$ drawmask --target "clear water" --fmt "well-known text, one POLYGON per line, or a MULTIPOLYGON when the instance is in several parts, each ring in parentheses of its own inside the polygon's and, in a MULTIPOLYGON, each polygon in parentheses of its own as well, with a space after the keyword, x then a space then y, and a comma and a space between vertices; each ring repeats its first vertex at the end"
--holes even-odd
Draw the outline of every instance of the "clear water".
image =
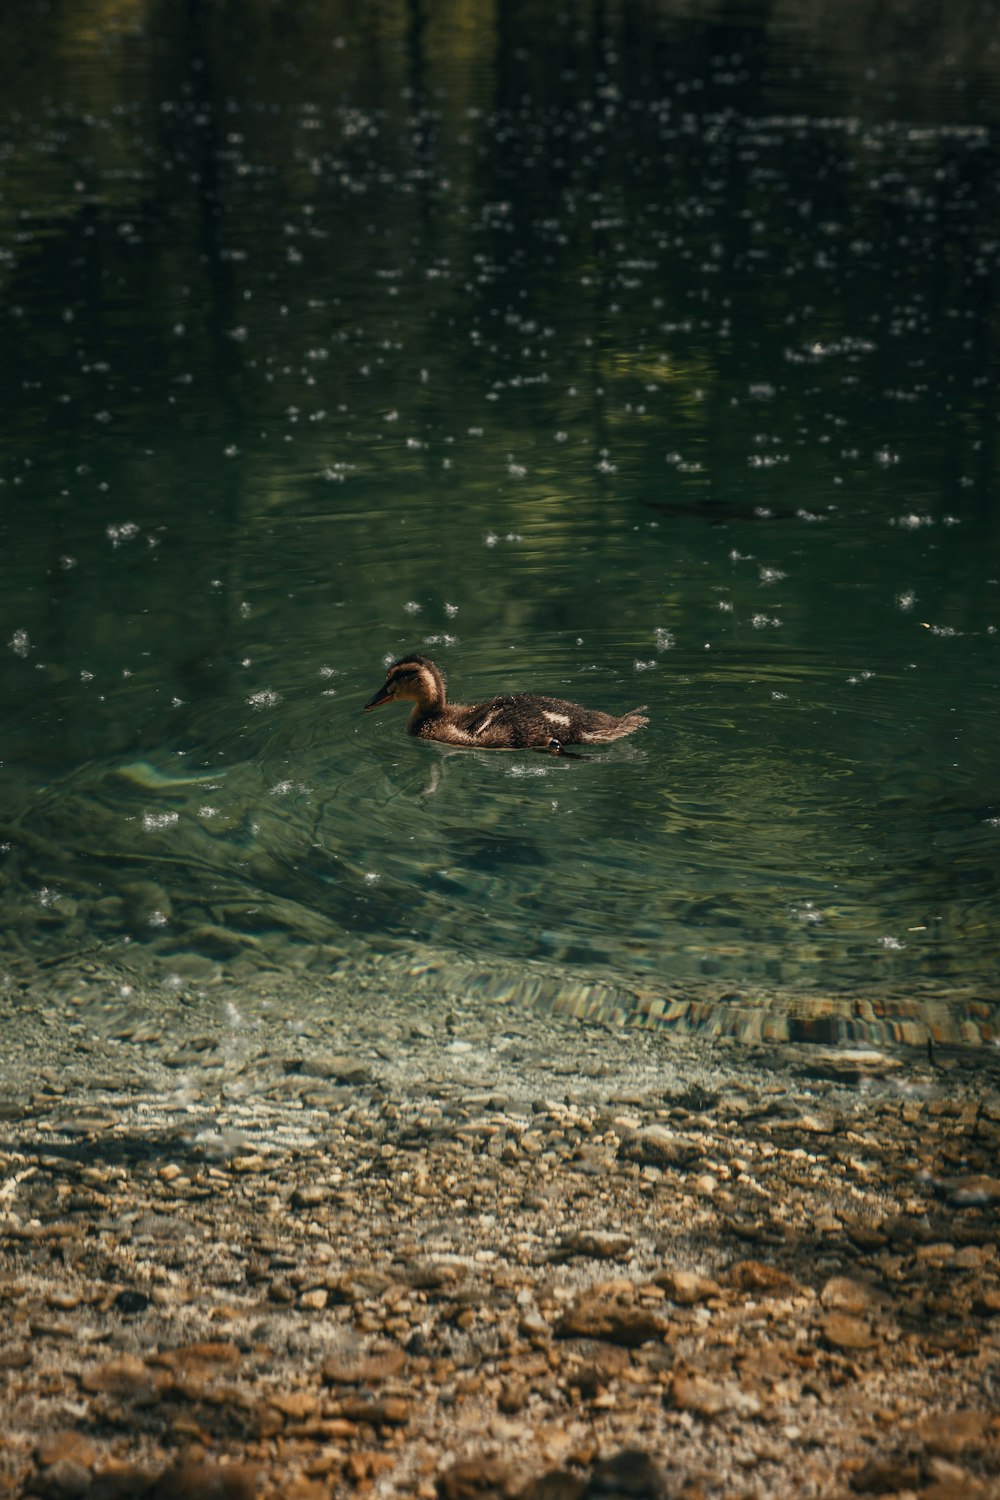
POLYGON ((553 14, 487 5, 120 6, 94 4, 4 17, 1 53, 0 278, 7 356, 0 369, 1 943, 10 968, 119 944, 220 957, 221 928, 270 964, 312 944, 317 965, 357 947, 527 965, 662 996, 760 994, 949 1007, 992 1035, 1000 915, 1000 798, 996 770, 1000 579, 996 438, 1000 31, 992 4, 957 5, 933 27, 919 9, 774 7, 627 4, 553 14), (532 688, 618 712, 647 703, 650 728, 583 761, 448 751, 406 738, 402 712, 360 715, 389 658, 415 647, 440 660, 457 700, 532 688))

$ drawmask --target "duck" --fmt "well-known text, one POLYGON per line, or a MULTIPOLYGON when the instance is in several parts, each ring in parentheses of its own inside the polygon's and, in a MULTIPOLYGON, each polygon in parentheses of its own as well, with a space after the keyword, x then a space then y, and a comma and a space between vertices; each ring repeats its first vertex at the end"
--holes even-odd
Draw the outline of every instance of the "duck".
POLYGON ((641 707, 617 716, 556 697, 531 693, 500 695, 475 705, 455 704, 447 702, 445 677, 436 663, 419 653, 398 658, 387 669, 384 683, 363 707, 367 713, 387 703, 402 700, 412 704, 406 728, 409 735, 461 747, 540 751, 558 755, 571 755, 564 746, 606 743, 628 736, 649 722, 641 707))

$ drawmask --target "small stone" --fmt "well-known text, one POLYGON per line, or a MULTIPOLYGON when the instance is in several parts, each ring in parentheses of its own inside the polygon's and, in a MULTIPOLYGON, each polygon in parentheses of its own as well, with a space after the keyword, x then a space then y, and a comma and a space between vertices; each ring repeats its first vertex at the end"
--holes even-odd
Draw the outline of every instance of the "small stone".
POLYGON ((823 1340, 834 1349, 848 1351, 863 1351, 872 1347, 877 1341, 869 1325, 860 1318, 845 1313, 831 1312, 822 1319, 820 1327, 823 1340))
POLYGON ((324 1288, 313 1288, 303 1293, 300 1299, 300 1305, 304 1308, 314 1311, 321 1311, 326 1307, 328 1299, 328 1291, 324 1288))
POLYGON ((870 1285, 848 1277, 835 1276, 828 1279, 820 1292, 820 1301, 823 1307, 832 1310, 858 1315, 870 1310, 875 1300, 875 1293, 870 1285))
POLYGON ((663 1289, 670 1301, 682 1306, 691 1306, 717 1296, 721 1295, 721 1288, 714 1280, 695 1272, 671 1268, 656 1274, 653 1278, 655 1284, 663 1289))
POLYGON ((612 1296, 585 1292, 573 1302, 556 1325, 556 1336, 563 1338, 587 1338, 602 1339, 629 1347, 636 1347, 649 1340, 661 1337, 667 1326, 663 1318, 651 1310, 636 1306, 612 1296))
POLYGON ((322 1365, 321 1374, 324 1381, 329 1384, 357 1385, 374 1386, 397 1375, 403 1368, 406 1362, 406 1354, 402 1348, 395 1348, 380 1352, 376 1352, 366 1355, 338 1355, 328 1358, 322 1365))
POLYGON ((852 1489, 861 1494, 894 1494, 899 1491, 916 1490, 920 1484, 920 1468, 917 1463, 900 1458, 878 1458, 866 1462, 852 1474, 850 1482, 852 1489))
POLYGON ((67 1459, 85 1468, 91 1468, 97 1459, 97 1450, 94 1444, 81 1434, 70 1430, 62 1430, 47 1435, 39 1441, 35 1451, 36 1462, 41 1466, 50 1466, 67 1459))
POLYGON ((623 1233, 601 1230, 576 1230, 562 1237, 561 1243, 561 1253, 584 1256, 589 1258, 607 1260, 613 1259, 626 1260, 630 1258, 633 1251, 631 1236, 623 1233))
POLYGON ((84 1390, 92 1394, 104 1394, 139 1403, 147 1404, 156 1399, 156 1391, 152 1375, 144 1362, 135 1356, 125 1355, 118 1358, 92 1367, 82 1375, 81 1384, 84 1390))
POLYGON ((678 1372, 673 1376, 670 1384, 668 1402, 675 1409, 692 1412, 704 1418, 712 1418, 730 1409, 732 1403, 725 1384, 696 1374, 678 1372))
POLYGON ((665 1472, 643 1450, 630 1448, 598 1463, 593 1470, 583 1492, 584 1500, 669 1500, 671 1489, 665 1472))
POLYGON ((332 1195, 330 1188, 323 1184, 311 1183, 297 1186, 292 1194, 291 1201, 294 1207, 305 1208, 317 1207, 329 1201, 332 1195))
POLYGON ((46 1500, 74 1500, 87 1494, 91 1487, 92 1474, 89 1468, 69 1458, 61 1458, 52 1464, 42 1469, 33 1482, 32 1492, 46 1500))
POLYGON ((485 1457, 467 1460, 457 1463, 437 1477, 437 1490, 441 1500, 512 1500, 521 1487, 518 1475, 510 1466, 497 1459, 485 1457))
POLYGON ((803 1289, 792 1276, 776 1267, 763 1262, 750 1260, 737 1263, 729 1268, 726 1279, 730 1286, 739 1291, 749 1293, 783 1297, 799 1294, 803 1289))
POLYGON ((617 1153, 620 1159, 640 1164, 661 1167, 683 1167, 692 1161, 699 1153, 700 1148, 687 1138, 661 1125, 651 1125, 630 1131, 622 1140, 617 1153))
POLYGON ((114 1300, 114 1305, 122 1315, 132 1316, 142 1313, 149 1307, 150 1299, 148 1295, 138 1290, 132 1289, 125 1289, 117 1294, 114 1300))
POLYGON ((191 1462, 185 1462, 165 1472, 149 1493, 151 1500, 253 1500, 256 1492, 256 1470, 247 1464, 213 1465, 191 1462))

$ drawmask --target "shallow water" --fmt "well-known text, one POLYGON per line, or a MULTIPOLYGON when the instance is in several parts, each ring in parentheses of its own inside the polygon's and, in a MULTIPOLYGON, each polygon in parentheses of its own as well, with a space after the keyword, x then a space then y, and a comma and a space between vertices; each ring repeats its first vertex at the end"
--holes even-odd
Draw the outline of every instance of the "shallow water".
POLYGON ((7 146, 0 163, 0 276, 14 358, 0 372, 3 933, 10 969, 101 946, 284 964, 301 950, 319 967, 351 949, 435 954, 438 967, 501 964, 504 974, 603 979, 610 995, 807 998, 841 1009, 907 999, 916 1015, 952 1005, 968 1040, 994 1033, 1000 812, 996 775, 999 584, 996 501, 997 68, 986 6, 957 7, 932 38, 907 30, 905 8, 873 61, 864 43, 879 8, 848 6, 834 36, 808 11, 627 6, 543 19, 502 6, 388 7, 359 21, 336 4, 243 11, 90 5, 42 22, 20 17, 2 55, 35 59, 7 80, 7 146), (406 738, 401 710, 360 716, 388 658, 415 647, 439 659, 459 700, 533 688, 618 712, 646 702, 650 727, 584 761, 448 751, 406 738))

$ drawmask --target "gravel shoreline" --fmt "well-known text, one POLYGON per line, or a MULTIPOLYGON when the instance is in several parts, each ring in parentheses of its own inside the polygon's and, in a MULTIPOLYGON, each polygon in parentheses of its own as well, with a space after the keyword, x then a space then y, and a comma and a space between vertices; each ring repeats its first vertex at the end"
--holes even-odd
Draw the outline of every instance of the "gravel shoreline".
POLYGON ((477 998, 450 1009, 423 989, 389 991, 377 964, 325 982, 270 974, 217 985, 209 996, 146 988, 138 976, 89 964, 27 977, 0 993, 0 1384, 0 1495, 319 1500, 345 1495, 546 1500, 916 1494, 931 1500, 1000 1496, 1000 1268, 996 1259, 1000 1072, 992 1053, 844 1053, 816 1047, 748 1047, 596 1026, 477 998))

